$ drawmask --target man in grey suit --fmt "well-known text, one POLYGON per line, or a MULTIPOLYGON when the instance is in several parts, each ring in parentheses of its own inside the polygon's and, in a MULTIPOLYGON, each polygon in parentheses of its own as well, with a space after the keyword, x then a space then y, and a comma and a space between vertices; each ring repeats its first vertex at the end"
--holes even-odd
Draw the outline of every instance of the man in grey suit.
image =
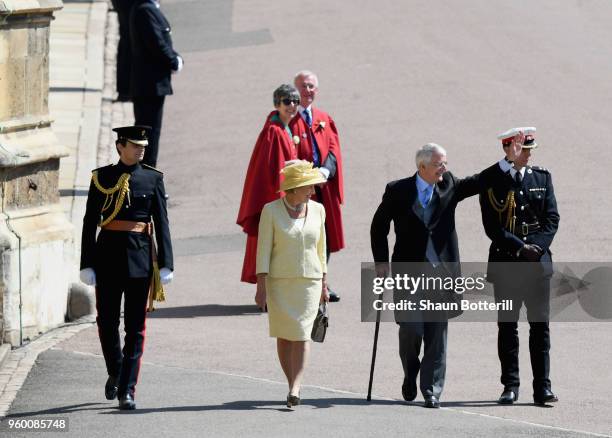
MULTIPOLYGON (((478 175, 460 180, 447 171, 446 150, 437 144, 429 143, 418 150, 416 154, 417 173, 410 177, 387 183, 383 199, 374 216, 371 226, 371 246, 378 276, 387 276, 389 272, 389 251, 387 237, 393 221, 396 239, 391 262, 417 262, 427 266, 427 274, 460 276, 458 241, 455 226, 455 210, 458 203, 467 197, 479 194, 478 175)), ((404 371, 402 394, 406 401, 415 400, 417 393, 416 379, 420 371, 420 388, 425 401, 424 406, 430 408, 440 408, 439 400, 443 389, 446 366, 447 314, 433 318, 429 315, 417 313, 417 320, 399 321, 399 351, 404 371), (419 360, 421 346, 424 342, 424 356, 419 360)))

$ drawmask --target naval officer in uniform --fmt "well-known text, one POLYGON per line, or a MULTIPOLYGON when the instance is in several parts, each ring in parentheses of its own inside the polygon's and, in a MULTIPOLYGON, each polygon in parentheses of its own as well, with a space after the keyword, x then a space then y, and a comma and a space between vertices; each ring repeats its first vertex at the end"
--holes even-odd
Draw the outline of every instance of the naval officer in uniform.
POLYGON ((145 321, 150 293, 159 300, 163 300, 163 289, 161 285, 170 282, 173 276, 173 258, 166 204, 166 196, 162 172, 141 163, 150 131, 149 126, 131 126, 113 129, 117 134, 116 147, 120 157, 117 163, 93 170, 83 223, 80 272, 80 279, 86 284, 96 286, 97 322, 100 340, 108 374, 105 390, 106 399, 111 400, 119 396, 119 409, 135 409, 134 394, 138 377, 145 336, 145 321), (123 351, 120 342, 119 328, 122 294, 124 298, 124 314, 125 336, 123 351), (99 226, 100 230, 96 240, 96 231, 99 226))
POLYGON ((512 128, 497 137, 501 140, 505 157, 481 173, 480 203, 484 228, 487 235, 491 240, 487 278, 493 284, 496 301, 511 299, 513 303, 512 310, 498 312, 498 354, 501 364, 501 382, 504 388, 498 402, 502 404, 512 404, 519 399, 519 340, 517 323, 521 307, 525 305, 530 326, 529 337, 529 346, 533 379, 533 400, 538 405, 559 401, 551 389, 551 382, 549 378, 550 362, 549 352, 550 348, 549 320, 550 304, 550 279, 552 275, 552 263, 550 247, 558 228, 559 218, 550 172, 545 168, 527 165, 532 152, 538 146, 534 137, 536 129, 532 127, 512 128))

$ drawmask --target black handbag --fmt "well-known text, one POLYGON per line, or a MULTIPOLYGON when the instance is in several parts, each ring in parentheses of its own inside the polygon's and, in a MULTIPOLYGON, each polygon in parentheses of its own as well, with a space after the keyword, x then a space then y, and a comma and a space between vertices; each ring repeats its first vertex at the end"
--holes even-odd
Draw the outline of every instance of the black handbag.
POLYGON ((327 308, 327 303, 323 302, 319 307, 312 329, 311 336, 312 341, 317 342, 322 342, 324 341, 328 325, 329 318, 327 308))

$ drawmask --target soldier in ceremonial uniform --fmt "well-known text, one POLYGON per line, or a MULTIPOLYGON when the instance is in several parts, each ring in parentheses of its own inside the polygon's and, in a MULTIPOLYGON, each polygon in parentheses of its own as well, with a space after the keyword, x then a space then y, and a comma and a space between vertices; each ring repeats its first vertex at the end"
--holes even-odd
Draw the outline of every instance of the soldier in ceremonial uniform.
POLYGON ((119 40, 117 50, 116 77, 117 101, 122 102, 130 101, 131 54, 129 24, 129 20, 130 12, 135 0, 111 0, 112 5, 117 14, 119 26, 119 40))
POLYGON ((513 304, 512 310, 498 312, 498 353, 501 364, 501 383, 505 386, 498 402, 502 404, 511 404, 518 400, 520 380, 519 375, 519 340, 517 323, 522 303, 526 306, 528 320, 530 325, 529 346, 533 376, 533 400, 538 405, 559 401, 551 389, 551 382, 549 378, 550 360, 549 354, 550 346, 549 322, 550 302, 550 278, 552 274, 552 263, 550 247, 558 227, 559 219, 551 176, 548 170, 540 167, 527 165, 533 149, 537 147, 534 135, 536 129, 531 127, 511 129, 499 135, 506 156, 481 173, 480 203, 484 228, 487 235, 491 240, 487 280, 493 283, 496 301, 511 299, 513 304))
POLYGON ((116 164, 102 167, 93 171, 83 223, 80 274, 83 283, 96 286, 97 322, 100 340, 108 374, 105 390, 106 399, 111 400, 119 396, 119 409, 135 409, 134 394, 144 345, 146 312, 152 298, 163 301, 163 289, 160 285, 170 282, 173 276, 173 259, 166 205, 166 195, 162 173, 156 169, 141 163, 150 130, 149 126, 131 126, 114 129, 118 136, 116 147, 121 159, 116 164), (125 337, 123 351, 120 344, 119 328, 122 294, 124 298, 124 315, 125 337), (101 230, 96 240, 97 226, 101 230))
POLYGON ((146 150, 143 163, 156 167, 163 116, 163 108, 166 96, 174 94, 171 82, 171 75, 181 71, 184 63, 182 57, 174 50, 171 35, 171 25, 161 10, 159 0, 134 0, 130 13, 129 21, 131 60, 130 92, 133 105, 135 124, 151 126, 151 131, 148 139, 149 145, 146 150))

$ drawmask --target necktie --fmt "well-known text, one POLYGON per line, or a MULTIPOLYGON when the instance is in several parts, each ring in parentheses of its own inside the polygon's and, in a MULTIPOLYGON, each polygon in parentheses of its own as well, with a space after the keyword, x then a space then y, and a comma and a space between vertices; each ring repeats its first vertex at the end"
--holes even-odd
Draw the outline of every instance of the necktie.
POLYGON ((303 113, 305 120, 308 126, 311 127, 312 125, 312 120, 309 112, 307 111, 309 110, 304 110, 303 113))
MULTIPOLYGON (((311 128, 308 133, 309 137, 312 147, 313 162, 315 167, 320 167, 320 161, 319 157, 318 146, 315 139, 311 128)), ((313 127, 312 126, 312 119, 309 112, 306 108, 303 112, 304 118, 309 128, 313 127)))
MULTIPOLYGON (((425 220, 429 229, 432 214, 434 206, 428 208, 428 204, 432 203, 434 194, 433 191, 433 186, 428 186, 426 190, 423 191, 424 196, 423 205, 426 210, 424 214, 425 220)), ((431 233, 429 234, 426 249, 426 260, 430 262, 434 268, 437 267, 440 262, 440 259, 435 248, 431 233)))
POLYGON ((515 181, 519 184, 523 183, 522 182, 522 176, 520 172, 518 170, 515 174, 515 181))
POLYGON ((427 207, 428 204, 431 198, 432 188, 432 186, 428 186, 426 189, 421 192, 422 200, 421 198, 421 203, 424 208, 427 207))

